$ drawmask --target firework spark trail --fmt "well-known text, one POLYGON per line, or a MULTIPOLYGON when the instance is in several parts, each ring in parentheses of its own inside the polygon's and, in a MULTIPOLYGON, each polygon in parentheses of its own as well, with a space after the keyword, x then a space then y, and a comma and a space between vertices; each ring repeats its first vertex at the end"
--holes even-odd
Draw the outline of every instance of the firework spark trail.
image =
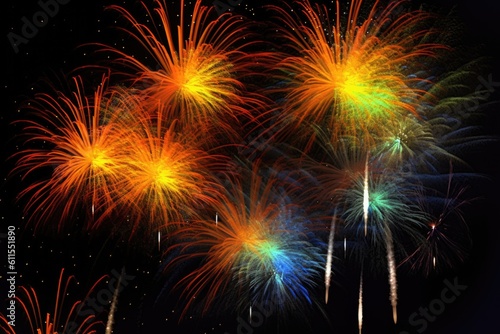
POLYGON ((366 157, 363 184, 363 210, 364 228, 364 232, 365 236, 367 235, 368 225, 368 218, 370 202, 369 195, 369 170, 368 157, 368 153, 366 157))
MULTIPOLYGON (((69 329, 75 330, 75 325, 78 325, 77 334, 93 334, 98 332, 98 328, 103 322, 97 321, 94 313, 88 315, 77 324, 73 320, 78 316, 83 304, 81 300, 76 301, 67 308, 65 304, 67 297, 69 294, 68 290, 71 283, 75 281, 75 276, 69 276, 64 281, 64 268, 60 273, 55 297, 54 308, 51 314, 46 310, 45 317, 42 317, 42 309, 37 292, 33 287, 19 286, 19 293, 16 292, 16 301, 24 313, 27 319, 27 324, 23 325, 29 325, 32 333, 54 334, 69 332, 69 329)), ((11 334, 20 333, 14 329, 18 326, 11 326, 5 316, 0 313, 0 328, 5 330, 6 333, 11 334)), ((89 290, 84 299, 88 299, 90 295, 95 289, 107 276, 103 276, 97 280, 89 290)))
POLYGON ((333 218, 332 219, 329 237, 326 266, 325 271, 325 303, 328 303, 330 283, 331 279, 332 263, 333 255, 333 251, 335 231, 336 215, 336 211, 335 209, 333 218))
POLYGON ((344 251, 344 258, 346 257, 347 243, 346 239, 347 241, 347 239, 348 238, 344 237, 343 247, 344 251))
POLYGON ((157 236, 158 247, 158 251, 161 252, 161 231, 158 231, 157 236))
POLYGON ((122 269, 122 271, 118 279, 118 281, 115 288, 112 301, 110 310, 108 318, 106 325, 105 334, 111 334, 112 332, 112 328, 114 324, 114 317, 117 307, 118 297, 120 284, 124 273, 124 269, 122 269))
POLYGON ((363 333, 362 332, 363 320, 363 268, 361 269, 360 278, 359 292, 358 303, 358 328, 359 334, 363 333))
POLYGON ((392 233, 389 227, 387 229, 386 245, 387 251, 388 272, 389 276, 390 294, 390 299, 393 312, 393 320, 396 325, 397 321, 397 285, 396 266, 394 252, 392 233))
MULTIPOLYGON (((383 173, 371 176, 369 187, 370 197, 369 206, 370 214, 368 218, 370 227, 368 235, 372 245, 378 244, 375 249, 381 249, 385 246, 385 252, 388 268, 388 279, 390 287, 390 293, 389 297, 392 306, 394 323, 397 323, 397 288, 396 269, 393 234, 393 229, 404 233, 413 240, 421 240, 420 229, 426 217, 417 206, 412 203, 409 198, 414 194, 412 189, 406 190, 403 183, 405 179, 397 176, 383 173)), ((345 221, 353 225, 357 230, 361 230, 364 215, 365 181, 366 177, 360 176, 354 188, 347 194, 346 203, 345 221)), ((369 252, 376 251, 370 248, 369 252)))

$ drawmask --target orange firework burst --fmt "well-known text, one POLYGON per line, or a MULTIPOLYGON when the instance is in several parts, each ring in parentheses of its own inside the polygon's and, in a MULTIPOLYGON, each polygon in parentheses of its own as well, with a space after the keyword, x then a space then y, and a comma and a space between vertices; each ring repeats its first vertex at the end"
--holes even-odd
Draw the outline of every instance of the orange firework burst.
POLYGON ((78 77, 74 79, 76 90, 69 96, 57 91, 57 97, 46 94, 39 94, 31 107, 35 112, 33 120, 18 121, 25 124, 24 135, 29 136, 25 146, 32 146, 19 152, 20 157, 14 170, 15 173, 21 173, 24 180, 32 175, 39 178, 19 194, 20 198, 29 197, 25 212, 30 212, 30 220, 38 225, 49 220, 59 220, 59 228, 62 228, 64 220, 71 217, 82 204, 92 216, 99 213, 102 218, 109 214, 114 207, 113 189, 120 180, 120 163, 119 134, 115 125, 115 116, 110 113, 119 111, 121 107, 109 105, 116 99, 105 99, 104 92, 107 80, 105 77, 91 100, 85 96, 82 79, 78 77))
POLYGON ((212 174, 215 170, 217 163, 222 163, 222 157, 197 149, 196 144, 199 138, 194 134, 182 134, 175 131, 175 121, 163 120, 161 111, 156 118, 151 118, 144 110, 141 117, 140 109, 136 109, 136 124, 132 126, 134 130, 123 143, 127 153, 127 158, 124 164, 122 189, 118 190, 120 199, 120 205, 126 207, 125 211, 130 214, 135 230, 142 221, 144 227, 144 218, 148 221, 147 227, 169 225, 192 219, 204 205, 214 202, 214 197, 220 191, 220 187, 215 181, 212 174))
MULTIPOLYGON (((420 42, 430 31, 422 26, 431 16, 419 10, 400 14, 397 19, 391 20, 392 13, 401 6, 401 1, 391 2, 380 14, 377 0, 365 20, 359 24, 362 0, 353 1, 350 6, 346 26, 341 23, 340 6, 337 0, 335 26, 330 26, 327 7, 318 5, 313 7, 307 0, 299 2, 304 18, 308 21, 308 25, 304 24, 304 20, 300 14, 293 16, 284 8, 293 11, 288 5, 283 8, 270 6, 278 15, 279 20, 285 24, 287 28, 280 31, 289 42, 296 55, 290 56, 279 62, 278 68, 289 74, 284 80, 291 80, 290 86, 285 89, 284 123, 291 123, 295 127, 308 124, 317 124, 330 132, 332 143, 345 136, 363 138, 366 145, 371 145, 375 137, 383 132, 382 123, 387 124, 403 115, 413 114, 417 115, 416 106, 417 100, 424 92, 411 87, 416 78, 411 78, 405 69, 410 67, 409 63, 418 61, 418 57, 430 57, 437 46, 420 42)), ((312 136, 309 130, 307 136, 312 136)))
POLYGON ((148 64, 125 52, 111 47, 104 47, 104 50, 118 54, 120 60, 137 72, 134 78, 135 86, 144 100, 144 105, 153 114, 159 110, 166 112, 166 117, 179 120, 178 124, 182 131, 193 131, 202 132, 207 135, 211 132, 222 132, 226 134, 239 135, 235 125, 244 118, 250 117, 249 106, 262 104, 258 99, 250 98, 251 94, 241 94, 244 84, 235 77, 236 73, 240 76, 248 72, 250 61, 247 53, 241 51, 245 44, 237 46, 235 42, 243 40, 248 36, 243 19, 227 13, 214 20, 209 20, 213 7, 202 6, 199 0, 195 3, 189 24, 186 27, 184 1, 180 1, 180 24, 175 28, 167 10, 167 5, 159 0, 155 0, 156 7, 153 13, 142 3, 154 25, 154 18, 159 18, 163 31, 158 32, 157 27, 149 27, 139 22, 129 11, 119 6, 109 7, 122 15, 134 29, 126 32, 139 42, 155 62, 156 70, 152 70, 148 64), (186 40, 185 31, 189 26, 189 33, 186 40))

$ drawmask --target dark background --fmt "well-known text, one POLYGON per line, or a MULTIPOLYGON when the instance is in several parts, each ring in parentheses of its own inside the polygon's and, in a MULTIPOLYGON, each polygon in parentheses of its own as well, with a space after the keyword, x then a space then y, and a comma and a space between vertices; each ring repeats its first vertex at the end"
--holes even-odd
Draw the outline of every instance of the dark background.
MULTIPOLYGON (((130 280, 119 296, 114 333, 237 333, 237 315, 189 314, 185 321, 178 323, 177 294, 161 290, 170 277, 158 274, 161 255, 157 248, 155 235, 129 240, 114 239, 103 233, 86 233, 75 230, 60 235, 42 234, 33 235, 30 229, 24 230, 21 206, 13 200, 20 189, 21 180, 7 177, 13 162, 7 159, 17 148, 20 128, 10 124, 19 117, 19 105, 36 92, 41 80, 47 78, 62 78, 78 67, 96 63, 96 56, 79 46, 93 41, 113 43, 118 36, 112 28, 114 24, 112 15, 104 13, 103 7, 113 1, 91 1, 72 0, 60 7, 57 14, 15 53, 6 35, 11 31, 20 32, 23 16, 29 17, 41 9, 36 1, 19 1, 9 0, 3 2, 1 11, 2 59, 0 124, 2 139, 2 170, 0 191, 1 233, 6 233, 8 224, 17 226, 17 285, 32 285, 38 292, 41 305, 47 305, 47 312, 52 313, 57 281, 61 268, 66 268, 66 276, 74 274, 79 282, 69 290, 68 300, 81 299, 96 280, 124 268, 130 280)), ((466 209, 465 216, 469 225, 473 247, 466 262, 442 274, 426 278, 416 275, 399 275, 399 323, 396 328, 392 324, 386 277, 373 277, 365 282, 364 333, 399 333, 405 330, 414 334, 418 328, 410 325, 407 320, 411 314, 440 296, 444 279, 457 280, 468 288, 433 321, 429 323, 425 333, 474 333, 493 334, 498 332, 497 319, 500 313, 500 223, 499 219, 500 197, 500 169, 498 144, 488 143, 467 153, 470 162, 476 172, 489 177, 487 182, 482 181, 472 185, 472 194, 482 197, 466 209)), ((325 309, 326 317, 316 310, 305 310, 296 316, 279 319, 272 315, 265 324, 254 329, 254 333, 284 333, 301 328, 302 332, 329 333, 357 333, 357 319, 358 277, 348 271, 335 277, 329 305, 325 309), (302 323, 302 317, 307 318, 312 330, 302 323)), ((449 1, 439 0, 431 3, 445 12, 454 5, 466 27, 463 37, 464 44, 479 45, 481 54, 490 56, 492 68, 484 76, 492 73, 493 81, 500 81, 499 64, 500 54, 497 45, 500 40, 500 12, 492 1, 449 1)), ((497 105, 491 105, 484 123, 485 133, 498 134, 500 119, 497 105)), ((266 20, 265 13, 259 9, 261 1, 243 1, 237 10, 258 20, 266 20)), ((4 265, 1 270, 0 312, 5 313, 5 274, 7 270, 4 265)), ((5 236, 1 235, 0 253, 6 254, 5 236)), ((122 2, 128 8, 137 8, 136 2, 122 2)), ((500 96, 496 90, 490 100, 498 100, 500 96)), ((318 282, 318 295, 322 294, 322 282, 318 282)), ((97 316, 106 321, 105 311, 97 316)), ((18 307, 17 318, 22 321, 21 311, 18 307)), ((178 11, 178 4, 174 3, 172 11, 178 11)), ((104 281, 95 291, 107 286, 104 281)), ((7 255, 0 255, 2 265, 7 255)))

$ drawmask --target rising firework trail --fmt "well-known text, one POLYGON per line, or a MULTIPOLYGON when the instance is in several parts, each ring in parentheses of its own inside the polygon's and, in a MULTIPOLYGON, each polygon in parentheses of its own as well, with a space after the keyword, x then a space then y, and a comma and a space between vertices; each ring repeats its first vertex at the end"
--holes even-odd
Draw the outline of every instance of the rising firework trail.
POLYGON ((394 253, 393 241, 391 229, 387 227, 387 236, 386 240, 387 254, 388 269, 390 290, 390 299, 392 307, 393 313, 393 320, 396 325, 397 321, 397 284, 396 267, 396 263, 394 253))
POLYGON ((332 219, 329 237, 326 266, 325 271, 325 303, 328 303, 330 283, 331 279, 332 264, 333 256, 333 251, 335 231, 336 217, 336 209, 332 218, 332 219))
POLYGON ((362 332, 363 320, 363 268, 361 269, 360 278, 359 292, 358 303, 358 328, 359 334, 363 333, 362 332))

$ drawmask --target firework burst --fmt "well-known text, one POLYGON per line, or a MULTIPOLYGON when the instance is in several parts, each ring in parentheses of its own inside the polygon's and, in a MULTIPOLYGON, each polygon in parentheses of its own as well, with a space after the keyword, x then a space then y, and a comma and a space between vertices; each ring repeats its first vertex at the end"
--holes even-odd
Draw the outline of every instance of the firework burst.
POLYGON ((418 11, 401 14, 397 20, 391 20, 391 14, 402 4, 397 1, 390 4, 380 12, 376 1, 367 17, 360 24, 362 1, 353 1, 350 6, 346 25, 341 24, 340 6, 337 0, 335 26, 331 26, 327 8, 323 6, 313 6, 307 1, 300 1, 300 14, 293 15, 288 12, 298 13, 288 6, 281 7, 270 6, 278 14, 277 18, 286 28, 279 30, 289 43, 293 54, 278 63, 277 67, 288 75, 284 78, 291 83, 284 88, 285 100, 283 115, 283 123, 298 128, 303 125, 317 124, 330 132, 331 141, 335 143, 340 138, 345 136, 362 138, 366 145, 372 145, 376 137, 385 133, 381 124, 389 124, 409 114, 417 116, 416 103, 424 91, 414 88, 413 82, 420 80, 411 77, 406 73, 407 63, 434 55, 432 50, 441 46, 417 42, 429 32, 422 27, 422 22, 430 18, 429 14, 418 11))
POLYGON ((467 256, 468 248, 471 246, 470 241, 469 230, 462 212, 462 207, 470 203, 472 199, 464 199, 464 194, 468 188, 465 187, 453 186, 453 174, 450 170, 445 194, 440 194, 436 189, 442 187, 438 184, 433 184, 432 189, 428 189, 429 194, 422 194, 420 206, 424 212, 428 212, 424 230, 425 238, 418 246, 401 264, 409 263, 412 270, 420 271, 427 275, 451 268, 458 263, 462 263, 467 256))
POLYGON ((179 119, 178 125, 182 131, 193 131, 202 132, 207 136, 213 133, 222 133, 233 138, 239 135, 236 124, 253 118, 249 109, 263 106, 262 99, 252 98, 254 94, 247 92, 243 93, 244 85, 240 78, 249 74, 249 67, 253 62, 248 54, 242 51, 250 42, 237 45, 237 41, 242 41, 249 36, 248 25, 242 17, 233 16, 227 13, 216 19, 210 20, 213 7, 202 6, 200 0, 196 1, 189 22, 186 18, 184 1, 180 2, 180 21, 176 28, 165 2, 156 0, 154 13, 143 3, 149 18, 155 24, 155 19, 159 19, 162 31, 158 31, 158 27, 142 24, 125 8, 118 6, 109 7, 122 15, 133 28, 125 31, 139 42, 155 63, 156 69, 152 70, 146 62, 115 48, 104 47, 104 51, 110 51, 118 55, 120 63, 125 63, 134 73, 134 87, 143 99, 144 106, 153 114, 160 110, 170 119, 179 119))
POLYGON ((348 190, 345 197, 343 219, 346 224, 346 229, 351 230, 358 242, 367 242, 366 247, 370 255, 366 254, 362 257, 368 260, 375 258, 374 254, 380 249, 384 249, 386 253, 386 259, 390 289, 390 298, 393 311, 393 321, 397 323, 397 281, 396 272, 397 262, 395 245, 401 246, 399 252, 405 254, 409 243, 413 244, 421 242, 420 230, 426 217, 411 200, 408 184, 406 180, 395 176, 377 175, 367 172, 363 177, 358 179, 354 187, 348 190))
POLYGON ((188 260, 202 258, 202 265, 185 276, 179 284, 184 287, 184 294, 189 297, 186 308, 192 305, 194 296, 206 295, 204 312, 216 301, 221 301, 221 297, 227 294, 227 300, 237 304, 242 311, 258 304, 262 305, 270 302, 274 313, 296 308, 300 305, 313 303, 313 297, 309 290, 315 285, 314 279, 322 270, 321 265, 324 261, 319 246, 314 244, 308 239, 307 222, 287 199, 276 176, 262 177, 255 168, 244 184, 237 180, 213 209, 217 212, 217 220, 201 220, 185 226, 175 234, 181 241, 172 247, 180 250, 181 255, 175 258, 169 266, 188 260))
MULTIPOLYGON (((175 131, 175 121, 171 122, 162 118, 160 113, 154 120, 143 111, 142 116, 136 117, 137 123, 131 127, 135 130, 124 143, 127 148, 127 158, 124 162, 122 187, 119 191, 120 204, 130 215, 133 231, 142 226, 148 230, 177 224, 197 217, 199 213, 205 207, 214 203, 217 196, 221 189, 214 176, 217 166, 222 164, 224 157, 211 154, 197 148, 198 137, 192 134, 183 134, 175 131)), ((139 116, 139 110, 135 110, 139 116)))
POLYGON ((29 137, 25 145, 33 148, 26 148, 18 153, 19 158, 14 173, 21 173, 24 179, 33 174, 40 175, 50 174, 41 180, 36 181, 20 193, 19 198, 29 198, 25 211, 30 217, 30 221, 36 222, 37 226, 50 220, 59 220, 59 228, 63 227, 63 223, 74 214, 77 208, 84 207, 88 215, 92 217, 89 224, 93 224, 101 218, 94 219, 98 212, 103 219, 115 208, 114 188, 120 181, 120 133, 116 131, 114 115, 109 114, 117 108, 106 105, 104 92, 106 84, 106 77, 97 89, 92 100, 84 95, 82 78, 74 78, 75 90, 69 97, 58 91, 56 98, 48 94, 39 94, 31 106, 34 111, 34 119, 18 121, 25 124, 23 135, 29 137), (104 118, 107 123, 101 123, 104 118))

